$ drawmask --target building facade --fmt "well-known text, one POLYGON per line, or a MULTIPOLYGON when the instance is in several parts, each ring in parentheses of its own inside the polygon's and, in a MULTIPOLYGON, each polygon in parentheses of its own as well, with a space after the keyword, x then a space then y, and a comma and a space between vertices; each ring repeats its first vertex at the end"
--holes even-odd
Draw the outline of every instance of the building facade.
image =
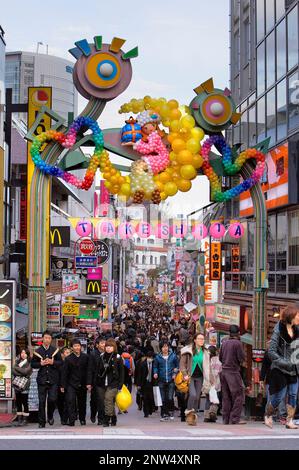
MULTIPOLYGON (((13 103, 26 103, 28 100, 28 87, 33 86, 48 86, 52 87, 53 98, 52 99, 52 109, 67 120, 69 112, 77 114, 78 96, 72 80, 72 73, 73 63, 65 59, 50 55, 20 51, 6 52, 5 77, 5 84, 6 88, 12 88, 12 97, 13 103)), ((22 118, 27 122, 26 116, 19 116, 22 118)))
MULTIPOLYGON (((299 210, 298 185, 299 181, 298 164, 299 136, 299 52, 298 34, 299 28, 298 1, 284 0, 232 0, 230 20, 231 71, 231 87, 234 98, 242 115, 240 122, 227 134, 232 144, 241 144, 242 148, 252 147, 270 137, 269 150, 266 159, 266 169, 262 182, 268 213, 268 271, 269 275, 268 308, 269 330, 282 308, 299 298, 299 210)), ((239 202, 239 216, 243 218, 246 229, 245 234, 238 245, 226 244, 225 302, 243 305, 250 309, 253 294, 254 230, 255 221, 252 203, 249 192, 241 194, 239 202)))
MULTIPOLYGON (((4 134, 5 98, 5 48, 6 46, 4 38, 4 31, 0 25, 0 220, 1 224, 0 233, 0 259, 4 254, 4 241, 5 229, 4 218, 5 210, 4 205, 5 203, 4 198, 5 194, 4 189, 4 171, 5 165, 4 134)), ((3 266, 4 265, 0 264, 0 277, 3 278, 3 266)))

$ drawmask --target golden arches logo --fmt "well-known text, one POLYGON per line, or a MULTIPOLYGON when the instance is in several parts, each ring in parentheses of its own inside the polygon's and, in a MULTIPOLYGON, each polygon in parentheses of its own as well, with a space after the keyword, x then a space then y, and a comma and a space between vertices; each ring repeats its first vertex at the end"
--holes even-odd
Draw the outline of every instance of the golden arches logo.
POLYGON ((58 243, 60 245, 62 245, 62 239, 60 231, 56 228, 52 231, 51 229, 50 232, 51 244, 53 245, 55 242, 55 236, 57 233, 58 243))
POLYGON ((89 281, 87 287, 87 293, 90 293, 91 290, 93 294, 94 292, 95 294, 96 290, 99 295, 101 292, 101 286, 99 282, 95 281, 89 281))

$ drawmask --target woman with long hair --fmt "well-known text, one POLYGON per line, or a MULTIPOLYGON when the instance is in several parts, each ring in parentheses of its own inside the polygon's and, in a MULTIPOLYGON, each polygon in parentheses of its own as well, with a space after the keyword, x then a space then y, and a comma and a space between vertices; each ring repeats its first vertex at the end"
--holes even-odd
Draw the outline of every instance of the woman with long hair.
POLYGON ((202 393, 207 394, 209 393, 211 386, 210 359, 210 355, 205 346, 205 336, 201 333, 196 333, 193 338, 192 344, 191 344, 181 349, 180 370, 183 375, 185 381, 190 381, 189 388, 189 394, 186 411, 185 411, 187 424, 195 425, 197 421, 197 417, 196 412, 200 398, 202 393))
POLYGON ((275 326, 271 339, 269 350, 269 356, 271 360, 271 371, 269 379, 269 389, 270 399, 266 407, 265 420, 266 426, 272 428, 273 424, 273 415, 281 402, 287 398, 287 416, 286 429, 298 429, 293 420, 295 414, 298 389, 298 381, 299 371, 298 358, 299 346, 298 342, 299 336, 299 307, 287 307, 282 314, 280 321, 275 326))
POLYGON ((18 425, 27 425, 29 415, 28 398, 30 383, 30 377, 32 373, 32 369, 30 363, 30 353, 28 349, 23 348, 20 352, 16 359, 13 369, 13 373, 15 377, 25 377, 28 379, 25 387, 21 389, 15 387, 15 393, 17 409, 17 415, 18 425))

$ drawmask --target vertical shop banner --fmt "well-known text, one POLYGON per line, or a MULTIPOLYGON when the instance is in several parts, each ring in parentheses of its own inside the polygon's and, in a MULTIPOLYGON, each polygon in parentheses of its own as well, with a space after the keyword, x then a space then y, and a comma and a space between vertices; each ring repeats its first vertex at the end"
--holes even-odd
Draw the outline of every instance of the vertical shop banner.
POLYGON ((100 293, 104 294, 108 294, 109 292, 109 282, 106 280, 102 280, 102 292, 100 293))
POLYGON ((177 287, 182 286, 183 286, 185 282, 186 276, 180 272, 180 262, 178 261, 176 261, 176 269, 175 284, 177 287))
POLYGON ((53 303, 48 303, 47 308, 47 326, 50 330, 52 328, 56 328, 60 327, 61 309, 60 302, 51 302, 53 303))
POLYGON ((206 239, 204 240, 203 241, 203 245, 205 257, 205 282, 204 280, 205 288, 205 303, 208 304, 217 302, 218 293, 218 289, 217 282, 215 281, 211 281, 210 276, 210 242, 206 239))
POLYGON ((117 308, 119 305, 119 284, 118 282, 114 282, 114 299, 113 304, 114 308, 117 308))
POLYGON ((20 226, 19 239, 22 240, 26 240, 27 232, 27 189, 26 187, 22 187, 20 193, 20 226))
POLYGON ((210 245, 210 280, 213 281, 220 281, 222 277, 222 266, 221 247, 221 243, 219 242, 212 242, 210 245))
MULTIPOLYGON (((32 127, 42 106, 52 107, 52 87, 28 87, 28 103, 27 126, 28 131, 32 127)), ((28 140, 27 147, 27 240, 29 237, 29 225, 30 203, 30 198, 31 184, 35 166, 30 155, 30 151, 32 143, 28 140)), ((50 270, 50 245, 49 241, 50 229, 50 187, 49 190, 49 206, 47 209, 48 225, 45 236, 46 238, 46 275, 48 278, 50 270)), ((39 125, 35 131, 35 136, 51 128, 51 118, 45 114, 39 125)), ((27 260, 29 260, 29 243, 27 243, 27 260)), ((29 276, 29 264, 27 261, 27 279, 29 276)))
POLYGON ((239 275, 237 273, 241 272, 240 271, 240 246, 238 245, 233 245, 231 249, 231 256, 232 272, 236 274, 233 274, 232 276, 232 280, 233 284, 234 282, 238 283, 239 279, 239 275))
POLYGON ((15 281, 8 281, 4 280, 0 282, 0 399, 13 399, 12 390, 12 377, 13 361, 15 346, 15 314, 16 292, 16 286, 15 281))

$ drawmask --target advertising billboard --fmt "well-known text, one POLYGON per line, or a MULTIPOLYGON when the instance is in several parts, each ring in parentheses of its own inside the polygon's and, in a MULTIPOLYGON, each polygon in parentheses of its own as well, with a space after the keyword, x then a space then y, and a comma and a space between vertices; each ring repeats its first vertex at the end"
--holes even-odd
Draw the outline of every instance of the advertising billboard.
POLYGON ((0 399, 13 399, 12 390, 12 374, 15 346, 15 330, 14 326, 15 320, 15 310, 16 288, 15 281, 10 281, 4 280, 0 282, 0 399))

